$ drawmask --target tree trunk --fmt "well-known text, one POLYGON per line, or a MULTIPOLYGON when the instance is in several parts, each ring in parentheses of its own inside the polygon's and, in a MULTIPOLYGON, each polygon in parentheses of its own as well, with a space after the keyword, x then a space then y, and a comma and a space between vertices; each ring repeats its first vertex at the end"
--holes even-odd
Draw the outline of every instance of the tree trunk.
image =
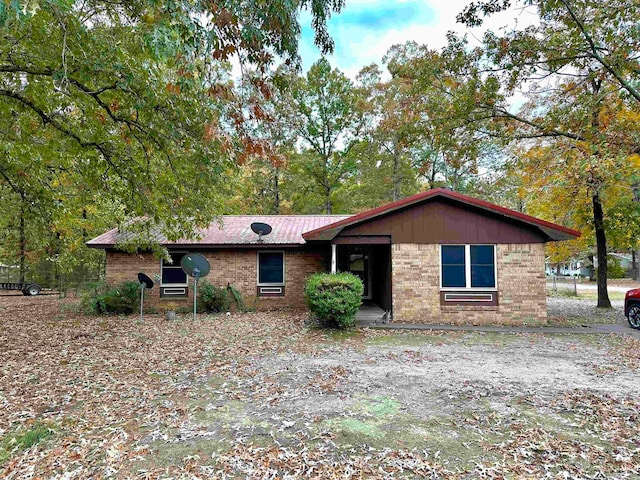
POLYGON ((400 157, 397 145, 394 141, 393 167, 392 179, 393 189, 392 193, 394 202, 400 199, 400 190, 399 167, 399 157, 400 157))
POLYGON ((19 283, 25 283, 26 273, 26 248, 25 217, 25 201, 22 196, 20 206, 19 229, 19 283))
POLYGON ((87 241, 88 240, 88 236, 86 228, 87 222, 86 223, 87 217, 87 212, 86 208, 82 208, 82 220, 83 218, 82 227, 82 235, 83 243, 87 241))
POLYGON ((330 187, 326 187, 326 194, 325 213, 328 214, 332 214, 331 190, 331 188, 330 187))
POLYGON ((274 212, 277 216, 280 212, 280 203, 279 180, 279 168, 275 167, 274 178, 274 212))
POLYGON ((597 260, 597 287, 598 295, 597 308, 611 308, 611 303, 608 295, 607 284, 607 254, 606 237, 604 225, 604 218, 601 200, 597 191, 592 197, 594 224, 596 238, 597 260))

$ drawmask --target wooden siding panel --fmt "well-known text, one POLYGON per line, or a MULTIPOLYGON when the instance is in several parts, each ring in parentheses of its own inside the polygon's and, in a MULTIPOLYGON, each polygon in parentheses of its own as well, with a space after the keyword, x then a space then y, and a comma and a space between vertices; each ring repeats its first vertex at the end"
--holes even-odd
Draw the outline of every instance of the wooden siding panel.
POLYGON ((390 235, 393 243, 417 243, 422 244, 437 243, 505 243, 516 244, 545 242, 546 237, 534 227, 529 228, 510 220, 467 205, 461 206, 439 200, 434 200, 375 218, 367 222, 344 229, 337 237, 363 235, 390 235))

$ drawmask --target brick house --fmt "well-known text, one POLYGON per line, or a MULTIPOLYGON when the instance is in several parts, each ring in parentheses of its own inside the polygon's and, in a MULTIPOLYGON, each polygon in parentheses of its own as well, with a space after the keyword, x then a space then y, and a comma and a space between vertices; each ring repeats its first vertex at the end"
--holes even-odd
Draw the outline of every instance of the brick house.
POLYGON ((171 253, 173 264, 159 260, 150 253, 129 254, 117 250, 118 230, 114 229, 88 242, 88 247, 106 249, 106 279, 112 284, 135 279, 138 271, 161 279, 159 287, 151 291, 161 299, 187 299, 190 294, 189 280, 179 266, 181 257, 188 252, 199 252, 209 259, 212 270, 206 280, 221 286, 231 284, 260 309, 289 308, 304 308, 303 288, 307 276, 318 271, 349 271, 361 277, 365 286, 363 301, 392 313, 393 321, 398 323, 505 324, 546 323, 545 261, 544 246, 546 242, 576 238, 581 233, 542 220, 445 189, 435 189, 352 216, 325 215, 223 216, 222 226, 216 223, 204 231, 201 240, 170 242, 157 238, 171 253), (272 233, 260 239, 249 227, 254 222, 267 222, 273 227, 272 233))

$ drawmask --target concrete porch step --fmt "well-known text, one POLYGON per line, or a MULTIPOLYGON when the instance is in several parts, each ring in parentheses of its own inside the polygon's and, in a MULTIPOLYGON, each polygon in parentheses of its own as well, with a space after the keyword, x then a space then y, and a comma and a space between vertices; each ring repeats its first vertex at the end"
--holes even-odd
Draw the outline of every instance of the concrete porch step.
POLYGON ((355 319, 356 325, 361 326, 374 325, 378 324, 382 325, 384 320, 385 312, 383 309, 376 305, 372 304, 363 304, 360 308, 359 312, 356 314, 355 319))

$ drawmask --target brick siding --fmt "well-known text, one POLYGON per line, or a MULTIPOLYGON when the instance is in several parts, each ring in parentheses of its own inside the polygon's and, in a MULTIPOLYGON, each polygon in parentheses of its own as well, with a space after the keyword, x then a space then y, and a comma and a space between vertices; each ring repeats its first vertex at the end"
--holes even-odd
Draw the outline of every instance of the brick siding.
MULTIPOLYGON (((440 296, 439 247, 434 244, 395 244, 391 246, 392 276, 392 291, 394 322, 403 323, 488 324, 518 325, 527 324, 545 324, 547 319, 544 265, 544 243, 528 244, 499 244, 496 249, 497 275, 499 306, 440 306, 440 296)), ((281 297, 257 297, 257 249, 223 249, 200 252, 210 261, 211 271, 206 279, 214 285, 221 286, 232 285, 241 292, 247 305, 262 310, 289 308, 305 308, 303 291, 306 278, 313 273, 326 270, 330 254, 328 248, 323 250, 299 249, 285 249, 285 295, 281 297)), ((113 284, 136 279, 137 273, 141 271, 153 278, 160 273, 160 261, 151 254, 132 254, 107 251, 106 274, 108 283, 113 284)), ((157 285, 150 294, 151 304, 166 301, 159 298, 160 289, 157 285)), ((192 293, 191 281, 188 293, 192 293)))
POLYGON ((547 319, 544 265, 544 244, 540 243, 531 244, 501 244, 496 246, 497 278, 499 306, 469 306, 465 305, 441 306, 439 295, 440 274, 439 269, 439 245, 429 244, 392 244, 392 289, 394 322, 403 323, 425 323, 466 324, 480 325, 487 324, 517 325, 528 324, 546 324, 547 319))
MULTIPOLYGON (((304 285, 307 277, 313 273, 326 270, 327 252, 323 250, 297 249, 284 249, 285 263, 285 295, 278 297, 257 297, 257 249, 220 249, 200 252, 210 261, 211 270, 206 280, 216 286, 225 287, 229 284, 236 288, 241 293, 246 304, 261 310, 288 308, 305 308, 304 293, 304 285)), ((132 254, 108 251, 106 263, 106 278, 108 283, 113 285, 128 280, 136 280, 138 272, 144 272, 152 278, 160 274, 160 260, 149 253, 141 254, 132 254)), ((154 303, 169 301, 186 303, 192 300, 192 282, 190 278, 189 285, 189 299, 159 299, 160 289, 158 284, 150 293, 150 301, 154 303)))
MULTIPOLYGON (((137 274, 142 271, 155 281, 155 276, 160 274, 160 260, 155 257, 150 253, 135 254, 113 251, 106 251, 106 280, 109 285, 113 285, 128 281, 137 281, 137 274)), ((159 290, 154 286, 155 293, 159 295, 159 290)))

